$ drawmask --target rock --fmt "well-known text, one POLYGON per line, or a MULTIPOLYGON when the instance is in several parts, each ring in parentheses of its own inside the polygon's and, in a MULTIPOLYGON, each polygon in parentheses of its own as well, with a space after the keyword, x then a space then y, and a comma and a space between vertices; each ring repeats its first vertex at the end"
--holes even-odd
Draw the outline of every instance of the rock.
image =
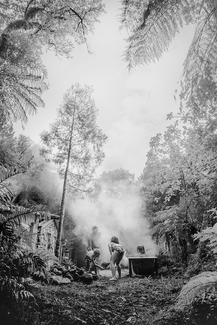
POLYGON ((65 277, 71 280, 72 282, 73 280, 73 276, 68 272, 64 274, 64 278, 65 277))
POLYGON ((92 274, 88 273, 85 273, 80 276, 80 281, 84 283, 85 284, 91 284, 93 282, 93 278, 92 274))
POLYGON ((62 275, 62 272, 56 268, 54 268, 53 270, 53 274, 54 273, 57 275, 62 275))
POLYGON ((79 281, 80 279, 80 275, 76 272, 72 274, 74 281, 79 281))
POLYGON ((61 276, 55 275, 51 275, 50 280, 51 284, 56 284, 58 285, 63 284, 67 284, 71 283, 71 280, 68 278, 64 278, 61 276))

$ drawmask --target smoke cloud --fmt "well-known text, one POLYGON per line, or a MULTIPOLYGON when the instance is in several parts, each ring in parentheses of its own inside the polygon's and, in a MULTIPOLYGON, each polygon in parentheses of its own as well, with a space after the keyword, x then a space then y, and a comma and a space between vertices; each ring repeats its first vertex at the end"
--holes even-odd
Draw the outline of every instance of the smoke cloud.
POLYGON ((76 226, 74 230, 75 234, 83 239, 83 243, 87 246, 87 238, 91 231, 93 226, 97 226, 99 231, 101 234, 101 259, 107 261, 109 258, 108 244, 112 236, 118 237, 121 245, 126 249, 126 256, 135 255, 137 246, 142 245, 144 246, 148 256, 154 256, 157 252, 157 248, 155 243, 152 239, 150 234, 149 223, 141 214, 141 202, 138 196, 130 196, 112 197, 103 192, 99 197, 97 201, 94 202, 89 199, 78 200, 78 201, 69 203, 68 209, 76 226))

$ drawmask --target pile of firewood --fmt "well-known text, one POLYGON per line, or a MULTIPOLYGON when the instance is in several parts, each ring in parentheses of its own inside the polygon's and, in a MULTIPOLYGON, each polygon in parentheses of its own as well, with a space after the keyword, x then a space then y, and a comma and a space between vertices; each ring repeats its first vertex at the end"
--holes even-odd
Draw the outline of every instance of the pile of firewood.
POLYGON ((98 279, 98 276, 94 274, 86 272, 81 268, 79 268, 75 265, 61 265, 57 263, 55 263, 50 267, 49 274, 49 282, 50 284, 54 284, 69 283, 75 281, 79 281, 86 284, 91 284, 92 282, 93 281, 98 279))

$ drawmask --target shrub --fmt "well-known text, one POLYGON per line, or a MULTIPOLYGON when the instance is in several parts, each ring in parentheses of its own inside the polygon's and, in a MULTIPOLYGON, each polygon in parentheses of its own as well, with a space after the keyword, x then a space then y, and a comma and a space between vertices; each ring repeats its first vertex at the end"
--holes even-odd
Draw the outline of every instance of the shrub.
POLYGON ((44 260, 38 255, 32 252, 23 250, 18 244, 18 239, 12 231, 10 234, 5 235, 1 232, 0 237, 0 305, 9 308, 11 312, 15 315, 20 324, 24 325, 29 323, 34 324, 33 320, 35 316, 33 311, 35 306, 35 299, 30 290, 28 278, 38 272, 46 276, 46 265, 44 260))

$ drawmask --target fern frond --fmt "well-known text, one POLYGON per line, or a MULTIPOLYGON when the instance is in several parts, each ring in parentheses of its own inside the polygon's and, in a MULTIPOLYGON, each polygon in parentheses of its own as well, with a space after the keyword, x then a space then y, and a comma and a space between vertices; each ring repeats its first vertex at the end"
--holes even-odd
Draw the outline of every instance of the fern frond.
POLYGON ((21 66, 21 67, 9 64, 4 62, 4 63, 0 65, 0 75, 1 79, 0 84, 0 102, 5 112, 5 114, 9 114, 10 117, 15 120, 20 120, 26 122, 29 114, 34 114, 37 110, 38 107, 44 106, 43 100, 41 99, 41 95, 47 88, 42 71, 21 66))
POLYGON ((13 226, 21 225, 21 223, 31 219, 33 223, 34 221, 35 223, 35 213, 43 213, 48 216, 47 210, 46 206, 33 205, 30 207, 26 208, 21 206, 17 206, 13 205, 12 208, 12 214, 7 218, 7 222, 9 222, 13 224, 13 226))
POLYGON ((201 241, 199 242, 204 242, 206 243, 209 248, 210 246, 211 251, 215 254, 217 253, 217 235, 216 231, 213 230, 213 228, 209 227, 194 235, 194 239, 197 240, 201 241))
POLYGON ((216 81, 217 75, 216 71, 217 71, 216 55, 217 47, 216 22, 214 14, 214 9, 208 12, 204 12, 201 15, 197 25, 195 34, 184 64, 184 71, 181 84, 182 86, 180 97, 183 103, 190 109, 190 113, 194 119, 196 115, 198 118, 209 116, 211 110, 215 110, 217 99, 217 85, 216 81))
POLYGON ((4 292, 8 294, 17 301, 18 301, 19 297, 19 293, 20 291, 25 289, 23 285, 19 283, 18 283, 16 279, 12 277, 4 276, 6 277, 2 278, 0 276, 0 291, 4 292))
POLYGON ((16 302, 20 302, 23 300, 33 300, 35 299, 32 293, 26 290, 23 284, 19 283, 16 278, 5 276, 3 279, 0 275, 0 291, 10 300, 15 300, 16 302))
POLYGON ((6 184, 0 183, 0 203, 7 206, 10 206, 13 198, 14 196, 14 194, 6 184))
POLYGON ((158 236, 164 238, 168 235, 170 235, 170 236, 174 233, 175 229, 175 224, 173 224, 173 222, 170 222, 166 221, 162 223, 159 223, 153 227, 152 226, 151 234, 154 236, 158 236))
POLYGON ((176 210, 177 210, 176 206, 172 206, 165 210, 159 211, 157 212, 155 217, 153 219, 154 224, 155 222, 159 223, 157 222, 164 222, 166 220, 170 220, 175 218, 176 216, 176 210))
POLYGON ((198 294, 200 294, 210 287, 217 287, 217 272, 204 272, 190 279, 190 281, 185 285, 183 287, 178 297, 178 300, 175 306, 176 308, 180 309, 184 309, 184 308, 192 303, 198 294))
POLYGON ((52 261, 58 262, 58 258, 50 251, 45 250, 40 248, 36 249, 34 252, 34 256, 39 256, 43 261, 47 262, 51 260, 52 261))
POLYGON ((33 300, 35 299, 32 293, 26 290, 20 290, 19 292, 19 296, 20 300, 26 300, 33 299, 33 300))
POLYGON ((151 235, 153 236, 158 235, 162 227, 162 226, 159 222, 158 224, 152 227, 151 231, 151 235))
POLYGON ((128 39, 129 45, 125 53, 125 60, 129 63, 129 68, 146 63, 157 60, 161 57, 164 51, 168 49, 171 42, 176 34, 184 24, 193 23, 198 15, 200 6, 198 6, 198 1, 182 0, 184 1, 176 0, 166 0, 156 1, 136 1, 134 5, 131 0, 127 5, 125 1, 124 11, 122 14, 122 24, 132 33, 128 39), (133 24, 133 18, 136 22, 136 28, 135 25, 135 21, 133 24))
POLYGON ((21 173, 25 172, 25 168, 22 166, 17 164, 16 169, 13 165, 12 167, 8 165, 6 169, 5 167, 0 165, 0 183, 2 183, 13 176, 17 175, 21 173))
POLYGON ((203 242, 209 239, 213 233, 212 229, 213 228, 209 227, 205 229, 200 232, 198 232, 198 233, 194 235, 195 240, 199 240, 198 239, 203 242))

